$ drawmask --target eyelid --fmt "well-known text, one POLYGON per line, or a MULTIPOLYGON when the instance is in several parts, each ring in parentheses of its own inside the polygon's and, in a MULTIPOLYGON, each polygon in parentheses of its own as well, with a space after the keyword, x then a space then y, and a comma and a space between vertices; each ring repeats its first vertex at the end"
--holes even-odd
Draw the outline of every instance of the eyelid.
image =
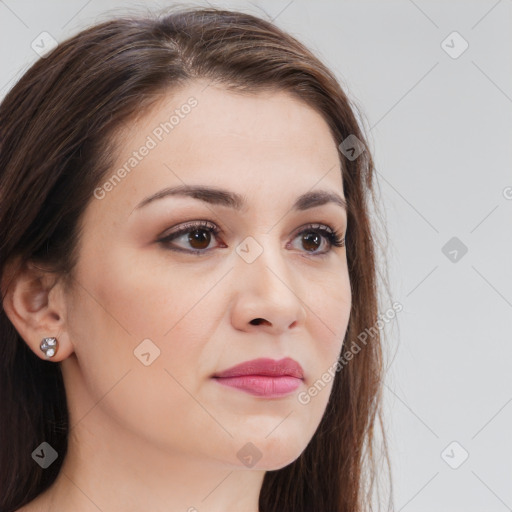
POLYGON ((159 240, 167 238, 173 235, 181 234, 196 229, 206 228, 218 234, 224 234, 224 231, 215 223, 210 221, 204 220, 198 220, 194 221, 187 221, 182 223, 175 226, 169 230, 164 231, 163 234, 158 237, 159 240))

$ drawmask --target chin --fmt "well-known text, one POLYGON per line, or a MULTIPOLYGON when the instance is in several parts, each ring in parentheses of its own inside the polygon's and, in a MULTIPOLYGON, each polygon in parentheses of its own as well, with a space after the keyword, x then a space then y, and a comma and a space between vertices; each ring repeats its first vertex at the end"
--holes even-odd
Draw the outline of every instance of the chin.
POLYGON ((281 436, 276 436, 270 439, 273 434, 267 439, 263 437, 258 441, 248 442, 236 453, 244 463, 243 457, 245 454, 254 455, 257 460, 251 469, 257 469, 269 471, 277 470, 289 465, 299 457, 307 446, 306 440, 294 438, 290 432, 288 436, 284 430, 281 436))

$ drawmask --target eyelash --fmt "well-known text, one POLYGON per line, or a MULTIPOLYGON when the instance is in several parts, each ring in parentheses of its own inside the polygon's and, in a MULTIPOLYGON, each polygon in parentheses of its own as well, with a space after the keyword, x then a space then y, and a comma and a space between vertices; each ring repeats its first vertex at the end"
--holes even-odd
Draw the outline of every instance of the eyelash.
MULTIPOLYGON (((185 234, 198 230, 203 231, 207 231, 213 234, 216 239, 223 231, 214 224, 207 221, 185 223, 180 229, 158 240, 170 250, 192 254, 201 255, 213 249, 195 250, 188 250, 174 247, 170 247, 169 242, 185 234)), ((323 252, 314 252, 306 251, 307 254, 316 257, 321 256, 325 256, 332 251, 333 247, 345 247, 345 238, 338 232, 325 225, 319 224, 307 224, 301 231, 296 234, 295 238, 302 234, 311 232, 321 234, 330 244, 329 249, 323 252)))

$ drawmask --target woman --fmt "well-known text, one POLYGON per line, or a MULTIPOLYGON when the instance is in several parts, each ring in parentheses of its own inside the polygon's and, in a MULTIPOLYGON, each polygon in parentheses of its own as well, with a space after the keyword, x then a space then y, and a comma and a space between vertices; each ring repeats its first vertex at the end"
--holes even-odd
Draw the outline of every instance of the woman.
POLYGON ((62 43, 27 71, 0 105, 0 253, 3 307, 0 318, 0 458, 1 512, 131 510, 353 512, 371 509, 370 492, 376 473, 374 426, 381 419, 382 347, 378 329, 362 344, 361 334, 378 320, 375 241, 369 215, 373 162, 349 101, 330 71, 298 41, 265 20, 235 11, 189 8, 159 17, 123 17, 94 26, 62 43))

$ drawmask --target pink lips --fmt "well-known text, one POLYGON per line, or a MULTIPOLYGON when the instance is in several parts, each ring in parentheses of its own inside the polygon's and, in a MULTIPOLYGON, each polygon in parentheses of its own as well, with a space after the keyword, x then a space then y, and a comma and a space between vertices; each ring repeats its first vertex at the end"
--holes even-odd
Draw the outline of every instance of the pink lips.
POLYGON ((221 384, 239 389, 253 395, 261 396, 269 398, 282 396, 290 393, 299 387, 303 380, 303 370, 299 363, 290 358, 286 358, 279 360, 268 359, 264 358, 247 361, 222 372, 216 374, 212 377, 221 384))

